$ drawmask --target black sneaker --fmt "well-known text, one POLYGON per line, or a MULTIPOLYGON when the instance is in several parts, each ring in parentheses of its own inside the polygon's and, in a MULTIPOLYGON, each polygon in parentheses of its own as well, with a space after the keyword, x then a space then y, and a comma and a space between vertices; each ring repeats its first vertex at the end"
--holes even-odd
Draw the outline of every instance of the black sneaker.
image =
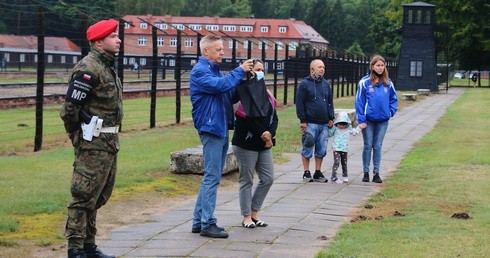
POLYGON ((369 173, 368 172, 364 172, 364 176, 363 177, 362 182, 369 182, 369 173))
POLYGON ((306 170, 303 175, 303 181, 306 182, 313 182, 313 180, 311 176, 311 174, 309 170, 306 170))
POLYGON ((328 182, 328 181, 325 177, 321 171, 315 171, 314 175, 313 176, 313 180, 319 182, 328 182))
POLYGON ((97 249, 97 245, 93 244, 84 244, 84 249, 87 258, 116 258, 116 256, 111 254, 104 254, 98 247, 97 249))
MULTIPOLYGON (((193 233, 201 233, 201 228, 199 227, 193 227, 191 231, 193 233)), ((217 227, 221 230, 224 231, 226 230, 222 227, 217 227)))
POLYGON ((228 236, 229 236, 227 232, 223 230, 215 224, 211 224, 208 228, 201 230, 201 231, 200 235, 205 237, 218 238, 228 238, 228 236))
POLYGON ((373 182, 377 183, 381 183, 383 182, 379 176, 379 173, 375 173, 373 177, 372 183, 373 182))

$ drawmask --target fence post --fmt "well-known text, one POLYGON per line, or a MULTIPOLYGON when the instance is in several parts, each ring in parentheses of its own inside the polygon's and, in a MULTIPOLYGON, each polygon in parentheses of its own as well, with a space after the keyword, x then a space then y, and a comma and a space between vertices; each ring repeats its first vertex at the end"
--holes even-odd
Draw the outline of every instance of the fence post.
POLYGON ((277 99, 277 68, 278 50, 278 44, 279 43, 275 42, 274 49, 274 60, 273 65, 274 75, 273 92, 274 97, 277 99))
POLYGON ((285 46, 285 55, 283 71, 284 81, 284 95, 283 104, 286 105, 287 105, 288 91, 288 71, 286 68, 286 66, 288 62, 289 46, 288 44, 284 44, 285 46))
POLYGON ((158 63, 157 56, 157 28, 154 26, 152 26, 152 59, 151 80, 151 86, 150 97, 151 101, 150 106, 150 128, 154 128, 155 126, 156 101, 156 90, 157 68, 157 61, 158 63))
POLYGON ((181 38, 182 34, 181 30, 177 30, 177 42, 176 63, 175 73, 176 85, 176 123, 180 125, 181 115, 181 70, 182 66, 181 57, 181 38))
POLYGON ((39 26, 38 45, 38 54, 37 77, 36 102, 36 126, 34 144, 34 152, 41 150, 42 146, 43 134, 43 106, 44 84, 45 60, 44 44, 45 46, 44 37, 44 14, 43 9, 40 5, 38 8, 38 22, 39 26))

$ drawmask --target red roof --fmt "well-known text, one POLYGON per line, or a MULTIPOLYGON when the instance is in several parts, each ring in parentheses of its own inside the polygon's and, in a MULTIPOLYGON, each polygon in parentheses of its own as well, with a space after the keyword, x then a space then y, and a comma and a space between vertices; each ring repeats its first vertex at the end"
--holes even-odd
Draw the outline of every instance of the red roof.
MULTIPOLYGON (((190 25, 200 25, 204 28, 198 32, 204 35, 210 34, 227 35, 234 37, 240 37, 263 38, 279 40, 284 39, 290 40, 307 41, 318 43, 328 44, 328 41, 324 38, 310 26, 302 21, 291 19, 265 19, 243 18, 207 17, 178 17, 166 15, 167 16, 137 15, 128 15, 123 17, 123 19, 135 25, 125 29, 125 33, 147 35, 151 34, 151 25, 145 29, 138 26, 142 23, 147 22, 151 24, 159 24, 157 23, 167 24, 168 28, 164 30, 166 33, 176 35, 176 30, 171 25, 180 24, 185 25, 183 32, 184 35, 195 35, 197 34, 187 27, 190 25), (219 31, 209 31, 205 29, 205 25, 219 25, 219 31), (253 26, 253 32, 248 32, 240 31, 240 26, 253 26), (222 27, 227 25, 232 26, 236 26, 236 31, 224 31, 222 27), (268 26, 268 32, 261 32, 262 26, 268 26), (286 31, 283 33, 279 32, 279 27, 285 27, 286 31)), ((157 34, 165 34, 162 32, 157 30, 157 34)))
MULTIPOLYGON (((27 50, 37 50, 37 36, 30 35, 28 36, 20 36, 12 35, 0 34, 0 49, 5 48, 15 49, 20 50, 22 49, 27 50)), ((65 37, 44 37, 45 45, 45 51, 75 52, 79 52, 82 50, 77 45, 70 40, 65 37)))

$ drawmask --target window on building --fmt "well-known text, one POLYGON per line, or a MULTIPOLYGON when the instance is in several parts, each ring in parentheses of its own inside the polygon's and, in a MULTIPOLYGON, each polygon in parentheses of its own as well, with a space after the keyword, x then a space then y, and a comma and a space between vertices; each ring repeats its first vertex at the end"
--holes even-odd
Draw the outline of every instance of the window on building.
POLYGON ((262 50, 264 45, 264 49, 269 49, 268 48, 268 47, 267 43, 263 44, 265 42, 260 42, 258 43, 258 47, 260 50, 261 48, 262 50))
POLYGON ((160 47, 164 46, 164 38, 160 37, 158 37, 157 40, 157 46, 160 47))
POLYGON ((62 64, 66 63, 66 58, 63 54, 62 56, 61 54, 60 61, 62 64))
POLYGON ((168 28, 167 24, 163 23, 155 23, 155 26, 158 28, 162 30, 166 30, 168 28))
MULTIPOLYGON (((37 63, 38 61, 38 56, 36 53, 34 56, 34 62, 37 63)), ((8 60, 7 59, 7 61, 8 61, 8 60)))
POLYGON ((139 37, 138 40, 138 46, 145 46, 147 45, 147 41, 146 37, 139 37))
POLYGON ((140 28, 143 29, 147 29, 148 24, 145 22, 141 22, 140 24, 140 28))
POLYGON ((416 18, 415 23, 417 24, 421 24, 422 20, 422 12, 421 10, 417 10, 416 13, 416 18))
POLYGON ((269 26, 261 26, 261 32, 268 32, 269 28, 269 26))
POLYGON ((226 25, 224 27, 223 25, 223 30, 226 31, 236 31, 236 26, 226 25))
POLYGON ((284 47, 282 42, 278 41, 274 42, 278 45, 278 50, 283 50, 283 46, 284 47))
POLYGON ((130 28, 130 24, 126 22, 124 24, 124 29, 129 29, 130 28))
POLYGON ((430 24, 431 22, 431 11, 429 10, 428 9, 425 13, 425 24, 430 24))
POLYGON ((422 77, 422 68, 423 62, 421 61, 411 61, 410 64, 410 76, 415 77, 422 77))
POLYGON ((170 46, 172 47, 176 47, 177 45, 177 38, 171 38, 170 41, 170 46))
POLYGON ((196 24, 193 24, 189 25, 189 27, 190 28, 197 31, 202 30, 202 25, 196 24))
POLYGON ((20 54, 19 59, 20 62, 25 62, 25 54, 20 54))
POLYGON ((243 45, 244 49, 248 49, 249 43, 251 47, 251 49, 253 49, 253 45, 251 41, 249 40, 245 40, 243 43, 243 45))
POLYGON ((206 30, 213 31, 218 31, 219 27, 218 25, 206 25, 206 30))
POLYGON ((9 62, 10 60, 10 53, 4 53, 4 58, 6 62, 9 62))
POLYGON ((53 63, 53 55, 47 55, 47 62, 49 63, 53 63))
POLYGON ((78 62, 78 57, 77 56, 73 56, 72 59, 72 63, 74 64, 78 62))
POLYGON ((412 24, 413 22, 413 10, 408 10, 407 18, 407 22, 408 24, 412 24))
POLYGON ((297 43, 299 42, 289 42, 289 49, 295 51, 299 44, 297 43))
POLYGON ((286 33, 287 29, 287 27, 285 26, 280 26, 279 29, 279 33, 286 33))
POLYGON ((185 26, 182 24, 173 24, 173 27, 176 29, 180 30, 184 30, 185 26))
POLYGON ((146 59, 147 58, 140 58, 139 60, 139 64, 142 66, 146 65, 147 64, 146 59))
POLYGON ((193 45, 193 39, 191 38, 186 38, 185 41, 185 47, 192 47, 193 45))
POLYGON ((253 26, 240 26, 240 31, 245 32, 252 32, 253 30, 253 26))
POLYGON ((230 49, 233 49, 233 40, 232 39, 228 41, 228 45, 230 49))

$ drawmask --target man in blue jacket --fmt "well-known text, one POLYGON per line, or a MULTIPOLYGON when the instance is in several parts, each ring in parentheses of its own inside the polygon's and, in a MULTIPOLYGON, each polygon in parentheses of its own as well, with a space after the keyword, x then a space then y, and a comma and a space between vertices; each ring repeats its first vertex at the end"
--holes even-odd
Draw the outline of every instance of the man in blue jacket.
POLYGON ((319 59, 315 59, 310 64, 310 75, 305 78, 300 84, 297 90, 296 101, 296 110, 297 116, 300 120, 300 128, 303 134, 302 148, 301 152, 304 171, 303 176, 303 180, 309 182, 316 181, 323 182, 327 182, 321 170, 322 161, 326 154, 326 150, 328 139, 328 128, 333 127, 333 120, 335 119, 334 112, 333 97, 329 83, 323 77, 325 70, 325 66, 323 61, 319 59), (312 178, 309 168, 310 160, 314 155, 315 161, 315 172, 312 178))
POLYGON ((223 228, 217 226, 217 219, 214 215, 218 187, 226 159, 229 143, 228 129, 233 127, 233 119, 232 96, 236 87, 248 71, 252 71, 253 60, 247 60, 226 75, 222 74, 218 68, 224 54, 222 37, 207 34, 200 42, 200 47, 202 55, 192 70, 190 76, 190 94, 192 105, 192 114, 194 125, 197 130, 203 146, 204 173, 195 206, 192 227, 192 233, 198 233, 202 236, 216 238, 227 238, 228 234, 223 228))

